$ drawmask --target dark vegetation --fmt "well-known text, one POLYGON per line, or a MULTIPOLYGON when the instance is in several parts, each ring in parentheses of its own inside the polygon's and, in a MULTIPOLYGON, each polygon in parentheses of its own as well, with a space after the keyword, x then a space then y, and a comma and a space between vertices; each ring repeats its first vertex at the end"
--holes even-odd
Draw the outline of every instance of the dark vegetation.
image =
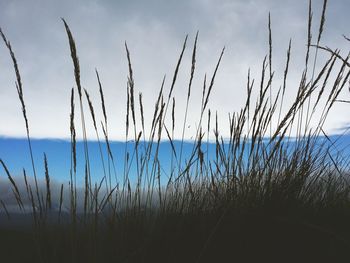
MULTIPOLYGON (((23 216, 32 218, 30 226, 7 226, 0 229, 0 257, 7 262, 348 262, 350 250, 350 193, 347 157, 333 151, 334 143, 322 129, 332 105, 341 102, 337 97, 348 84, 350 72, 348 58, 341 55, 339 51, 320 46, 320 42, 325 22, 326 0, 324 4, 317 39, 311 37, 312 12, 310 0, 305 65, 302 72, 295 99, 286 112, 282 111, 292 47, 291 41, 287 50, 283 82, 275 98, 270 94, 275 72, 272 68, 272 38, 270 16, 268 25, 270 49, 262 64, 260 80, 256 82, 248 72, 246 101, 240 111, 229 116, 230 136, 225 140, 220 136, 217 118, 207 106, 224 50, 220 54, 212 76, 204 79, 199 123, 190 156, 184 156, 182 147, 196 64, 197 33, 192 51, 192 65, 189 78, 186 113, 184 118, 180 151, 174 147, 175 112, 175 100, 173 93, 184 52, 187 46, 186 38, 167 94, 164 79, 155 106, 150 133, 145 135, 142 94, 135 96, 131 55, 125 43, 129 71, 127 87, 126 145, 131 137, 136 143, 132 152, 125 151, 124 173, 119 184, 113 185, 112 180, 116 176, 115 159, 110 148, 108 122, 101 80, 96 70, 103 117, 100 128, 88 91, 81 87, 79 62, 74 38, 66 22, 62 19, 67 33, 73 63, 76 86, 71 92, 71 165, 69 186, 61 184, 59 200, 52 200, 50 184, 49 165, 44 157, 46 186, 45 190, 39 188, 32 150, 23 89, 18 64, 9 41, 0 29, 1 35, 13 61, 16 77, 16 86, 24 117, 33 171, 23 171, 26 188, 25 192, 20 191, 4 162, 0 160, 1 165, 13 188, 13 195, 23 216), (91 115, 98 142, 107 144, 107 153, 101 145, 100 151, 104 174, 103 180, 96 185, 91 178, 85 123, 87 112, 91 115), (83 194, 79 197, 76 181, 76 113, 81 115, 85 165, 85 182, 83 194), (170 175, 165 184, 161 179, 161 165, 158 159, 160 140, 165 137, 172 146, 170 175), (209 156, 206 146, 213 126, 216 146, 215 156, 209 156), (318 52, 325 52, 329 57, 319 69, 315 66, 318 52), (136 180, 130 180, 130 166, 136 169, 136 180), (64 202, 68 203, 69 213, 62 211, 64 202), (253 98, 252 91, 255 87, 259 91, 257 98, 253 98), (35 179, 30 184, 26 173, 31 173, 35 179), (165 120, 170 116, 172 125, 167 128, 165 120), (59 203, 58 209, 53 211, 52 202, 59 203), (25 207, 23 200, 29 200, 31 208, 25 207), (89 106, 88 112, 83 107, 85 98, 89 106), (272 119, 277 117, 278 125, 272 125, 272 119), (316 118, 317 125, 310 127, 316 118), (50 219, 53 212, 55 220, 50 219), (76 112, 76 100, 79 107, 76 112)), ((7 204, 1 201, 2 217, 15 218, 7 209, 7 204)))

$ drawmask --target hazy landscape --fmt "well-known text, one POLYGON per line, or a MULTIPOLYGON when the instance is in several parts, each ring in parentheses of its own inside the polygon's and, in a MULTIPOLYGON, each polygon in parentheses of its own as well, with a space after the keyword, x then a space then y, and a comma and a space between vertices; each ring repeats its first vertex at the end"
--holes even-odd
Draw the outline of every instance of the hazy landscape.
MULTIPOLYGON (((249 67, 244 85, 236 83, 246 93, 239 110, 220 115, 210 100, 216 91, 216 84, 226 49, 210 50, 217 58, 209 73, 197 72, 201 32, 184 36, 183 44, 178 47, 178 56, 171 74, 160 76, 154 102, 146 105, 142 88, 137 86, 133 64, 138 58, 125 41, 124 45, 127 71, 126 85, 121 96, 125 95, 125 103, 113 105, 116 111, 124 111, 122 133, 125 140, 116 140, 110 124, 115 117, 107 105, 102 72, 94 68, 95 86, 86 88, 82 81, 82 73, 79 52, 79 38, 75 36, 72 24, 61 17, 61 34, 65 34, 71 62, 71 74, 64 77, 74 79, 74 86, 69 90, 70 100, 58 110, 69 109, 67 135, 63 138, 32 138, 26 98, 29 94, 21 73, 21 65, 31 61, 21 61, 7 36, 8 29, 0 27, 2 47, 9 54, 14 72, 15 89, 18 99, 18 115, 22 114, 24 136, 0 136, 0 253, 5 262, 347 262, 350 255, 350 158, 350 138, 348 125, 329 134, 325 127, 336 105, 349 105, 350 69, 348 50, 341 50, 322 45, 322 37, 327 24, 327 1, 322 1, 320 17, 313 16, 313 6, 310 0, 305 6, 307 16, 303 26, 307 40, 302 54, 293 53, 293 39, 285 48, 283 67, 274 66, 274 38, 271 14, 266 12, 266 57, 256 58, 261 66, 258 74, 254 76, 249 67), (303 56, 304 66, 292 73, 294 79, 290 80, 290 63, 294 56, 303 56), (186 76, 186 86, 180 97, 175 96, 179 78, 181 74, 186 76), (191 107, 193 99, 199 101, 199 108, 194 111, 191 107), (191 63, 185 67, 184 60, 187 55, 191 63), (184 113, 179 120, 177 110, 184 113), (225 128, 220 128, 224 119, 225 128)), ((343 35, 341 39, 350 45, 349 36, 343 35)), ((42 123, 43 129, 55 129, 42 123)), ((234 90, 226 96, 236 96, 234 90)))

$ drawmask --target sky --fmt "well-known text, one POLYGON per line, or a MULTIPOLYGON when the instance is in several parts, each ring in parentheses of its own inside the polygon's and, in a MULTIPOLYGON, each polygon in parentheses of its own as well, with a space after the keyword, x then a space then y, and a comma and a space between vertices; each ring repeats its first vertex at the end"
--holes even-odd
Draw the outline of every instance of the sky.
MULTIPOLYGON (((124 140, 125 131, 127 64, 124 42, 128 43, 135 79, 135 94, 142 92, 144 105, 146 128, 150 125, 155 103, 163 76, 166 75, 165 89, 167 94, 186 33, 189 38, 174 94, 176 101, 176 138, 181 136, 180 128, 183 120, 190 69, 191 55, 195 34, 199 31, 196 69, 185 137, 190 139, 198 122, 201 99, 201 92, 204 75, 211 76, 222 48, 226 48, 214 87, 209 106, 213 112, 218 111, 221 134, 228 135, 228 114, 239 110, 245 101, 247 72, 250 67, 253 77, 259 81, 262 61, 268 53, 268 14, 271 13, 273 45, 272 67, 276 73, 273 94, 277 92, 284 69, 289 39, 292 38, 292 53, 285 105, 291 102, 295 95, 303 67, 307 30, 308 1, 247 0, 225 1, 194 0, 160 1, 94 1, 90 0, 62 1, 34 1, 2 0, 0 4, 0 26, 10 41, 17 58, 22 77, 24 97, 26 104, 32 138, 69 138, 70 89, 75 86, 73 70, 67 37, 61 17, 67 21, 75 38, 81 69, 81 85, 88 90, 94 103, 98 121, 102 119, 95 68, 99 71, 105 95, 111 140, 124 140)), ((15 77, 10 57, 2 42, 0 48, 0 118, 3 123, 0 127, 0 137, 25 137, 25 128, 15 87, 15 77)), ((343 56, 347 54, 350 43, 343 38, 343 34, 350 36, 348 14, 350 3, 346 0, 328 1, 325 26, 321 45, 342 49, 343 56)), ((328 133, 338 133, 341 128, 349 125, 350 120, 344 112, 348 111, 348 104, 338 104, 334 108, 325 127, 328 133)), ((323 0, 313 0, 313 43, 317 35, 323 0)), ((88 136, 94 138, 91 119, 88 115, 88 136)), ((347 90, 340 95, 340 99, 348 100, 350 95, 347 90)), ((317 60, 320 65, 327 54, 320 52, 317 60)), ((82 137, 79 129, 77 136, 82 137)))
MULTIPOLYGON (((282 81, 289 39, 292 41, 291 58, 285 98, 282 110, 286 111, 296 95, 298 85, 304 66, 307 38, 308 0, 224 0, 218 1, 202 0, 150 1, 44 0, 21 1, 17 0, 0 0, 0 27, 10 41, 18 62, 23 84, 23 90, 40 187, 45 187, 44 176, 43 153, 47 155, 52 184, 58 189, 61 183, 69 181, 70 159, 70 120, 70 89, 76 86, 67 35, 61 18, 66 19, 75 39, 81 70, 81 84, 89 92, 94 106, 98 123, 103 118, 95 69, 99 72, 104 91, 110 140, 114 141, 111 148, 116 159, 116 174, 123 175, 126 105, 127 91, 128 63, 125 50, 125 41, 129 47, 135 82, 135 96, 142 92, 143 98, 146 132, 149 131, 155 103, 163 77, 166 76, 164 89, 167 96, 184 39, 188 34, 188 41, 173 94, 175 98, 175 138, 180 140, 186 104, 187 89, 191 70, 191 58, 195 35, 199 31, 195 71, 184 139, 192 140, 199 120, 203 80, 206 73, 210 80, 221 51, 225 46, 225 52, 215 82, 208 106, 214 114, 218 114, 220 135, 225 138, 229 135, 228 114, 239 111, 245 104, 247 73, 249 68, 257 84, 261 77, 261 64, 269 49, 268 17, 271 13, 272 47, 272 68, 275 72, 272 93, 274 97, 282 81)), ((16 181, 23 188, 23 167, 32 177, 31 165, 21 107, 15 87, 15 77, 12 62, 4 43, 0 42, 0 154, 16 181)), ((350 43, 343 38, 343 34, 350 37, 348 13, 350 2, 346 0, 328 0, 326 21, 320 45, 340 49, 343 56, 348 54, 350 43)), ((335 135, 350 127, 349 103, 336 103, 329 115, 324 127, 325 133, 335 135)), ((104 176, 97 142, 89 141, 89 148, 93 180, 98 182, 104 176)), ((312 44, 316 42, 322 8, 323 0, 313 0, 312 44)), ((170 143, 163 143, 160 149, 160 159, 165 180, 169 167, 170 143)), ((84 171, 84 155, 82 142, 78 142, 77 156, 78 162, 77 172, 79 185, 83 185, 84 171)), ((2 187, 0 200, 13 201, 11 187, 2 168, 0 179, 2 187)), ((96 140, 90 114, 86 111, 87 131, 88 139, 96 140)), ((315 72, 322 66, 329 54, 319 50, 315 72)), ((339 149, 346 149, 350 141, 350 136, 346 136, 338 144, 339 149)), ((350 100, 350 93, 347 86, 338 98, 344 100, 350 100)), ((82 138, 79 116, 75 116, 78 140, 82 138)), ((184 151, 191 151, 193 146, 185 143, 184 151)), ((314 61, 315 50, 312 49, 310 62, 314 61)), ((253 94, 257 95, 260 86, 256 85, 253 94)), ((139 105, 136 109, 139 129, 139 105)), ((76 113, 80 107, 76 99, 76 113)), ((166 125, 171 126, 168 118, 166 125)), ((102 145, 106 153, 106 144, 102 145)), ((129 146, 132 153, 132 142, 129 146)))
MULTIPOLYGON (((54 207, 58 208, 61 184, 63 184, 65 196, 69 196, 69 190, 70 170, 71 165, 70 156, 70 142, 66 140, 50 139, 32 139, 33 153, 39 188, 44 194, 46 191, 46 187, 44 161, 44 152, 46 156, 48 164, 48 170, 50 177, 50 185, 54 207)), ((111 183, 114 188, 118 183, 120 187, 123 185, 125 172, 124 168, 126 143, 120 142, 111 142, 111 150, 113 154, 115 171, 112 165, 108 171, 107 153, 106 145, 102 143, 102 149, 104 153, 103 159, 101 159, 98 143, 90 141, 88 144, 89 148, 89 159, 92 182, 99 185, 102 181, 102 189, 105 189, 105 184, 110 179, 104 180, 104 176, 109 177, 109 171, 111 171, 111 183)), ((28 145, 26 139, 0 138, 0 157, 5 163, 24 198, 27 196, 23 174, 23 169, 25 169, 29 184, 35 188, 33 173, 29 156, 28 145)), ((339 167, 348 169, 350 164, 349 160, 350 152, 350 136, 329 136, 333 146, 328 150, 337 162, 339 167)), ((165 186, 168 182, 172 170, 176 172, 178 168, 177 163, 177 159, 172 159, 171 155, 172 151, 171 144, 165 141, 160 144, 158 157, 160 166, 161 178, 160 176, 161 184, 165 186)), ((18 207, 14 197, 12 185, 8 179, 4 169, 0 166, 0 199, 6 203, 8 209, 13 209, 10 211, 18 211, 18 207)), ((76 181, 80 197, 83 196, 84 176, 85 176, 84 169, 85 161, 84 157, 83 142, 77 142, 77 168, 76 181)), ((136 180, 137 168, 135 164, 134 148, 135 144, 131 142, 127 146, 127 150, 132 157, 130 159, 128 173, 131 185, 136 185, 136 180)), ((216 146, 214 142, 208 144, 204 142, 201 149, 204 154, 204 161, 215 161, 216 146)), ((187 163, 191 155, 193 148, 193 144, 189 142, 185 142, 183 146, 183 166, 187 163)), ((145 175, 152 171, 153 161, 151 157, 147 171, 143 173, 143 181, 147 176, 145 175)), ((175 141, 174 144, 178 158, 181 147, 181 141, 175 141)), ((138 154, 142 155, 144 148, 148 146, 141 141, 138 154)), ((198 169, 198 162, 191 167, 193 173, 196 174, 196 166, 198 169)), ((324 138, 319 138, 318 144, 320 144, 328 141, 324 138)), ((25 198, 24 203, 31 209, 29 200, 25 198)), ((69 207, 69 201, 67 197, 64 202, 64 206, 69 207)), ((290 146, 291 148, 296 145, 292 140, 290 146)), ((246 147, 245 151, 247 155, 250 147, 246 147)), ((154 156, 156 147, 154 147, 152 156, 154 156)), ((204 167, 204 174, 207 171, 204 167)), ((0 216, 2 211, 0 207, 0 216)))

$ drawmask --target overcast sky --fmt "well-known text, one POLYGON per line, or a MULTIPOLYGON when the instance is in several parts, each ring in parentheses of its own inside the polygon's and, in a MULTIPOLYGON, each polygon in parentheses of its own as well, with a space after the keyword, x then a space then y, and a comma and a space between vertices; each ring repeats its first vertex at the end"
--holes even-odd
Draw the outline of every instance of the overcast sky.
MULTIPOLYGON (((197 63, 188 121, 191 126, 186 133, 189 139, 198 121, 201 90, 204 74, 211 75, 222 48, 226 49, 209 106, 213 111, 218 110, 223 135, 227 134, 227 113, 239 110, 244 103, 247 70, 250 66, 254 78, 258 80, 262 61, 268 50, 268 13, 271 11, 273 43, 273 68, 276 72, 276 81, 273 85, 276 89, 280 86, 279 79, 283 73, 289 39, 292 38, 291 65, 285 106, 294 98, 303 67, 307 30, 308 1, 282 0, 234 0, 211 1, 207 0, 147 1, 94 1, 90 0, 34 1, 0 0, 0 26, 11 42, 19 64, 32 136, 38 138, 69 138, 70 89, 75 85, 72 65, 66 33, 60 17, 65 18, 75 38, 81 66, 82 84, 90 93, 100 120, 98 88, 94 71, 98 68, 104 89, 110 125, 110 135, 112 139, 123 139, 125 126, 127 63, 123 41, 128 42, 134 71, 136 92, 143 92, 146 123, 150 123, 156 97, 164 74, 167 75, 166 88, 167 92, 185 35, 189 33, 189 41, 175 90, 177 115, 177 127, 180 132, 182 122, 190 70, 191 51, 196 31, 199 30, 197 63)), ((20 137, 25 135, 25 128, 15 87, 15 77, 11 61, 5 46, 0 43, 0 136, 20 137)), ((350 43, 343 39, 342 34, 350 36, 349 19, 350 2, 346 0, 329 0, 322 44, 334 48, 340 48, 345 56, 349 50, 350 43)), ((326 127, 329 132, 336 133, 341 128, 350 124, 349 104, 338 104, 330 115, 326 127)), ((323 0, 313 0, 313 35, 316 39, 323 0)), ((348 90, 341 94, 341 99, 350 99, 348 90)), ((321 53, 319 63, 323 62, 321 53)))

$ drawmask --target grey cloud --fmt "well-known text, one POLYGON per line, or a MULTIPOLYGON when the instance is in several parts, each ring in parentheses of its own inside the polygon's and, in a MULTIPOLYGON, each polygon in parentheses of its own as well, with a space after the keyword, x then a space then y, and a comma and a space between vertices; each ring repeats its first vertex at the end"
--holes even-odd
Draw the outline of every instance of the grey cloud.
MULTIPOLYGON (((145 113, 148 119, 152 117, 153 106, 163 74, 168 75, 168 86, 185 34, 190 33, 189 49, 192 45, 195 32, 200 31, 197 67, 194 83, 194 96, 190 106, 193 113, 199 112, 201 84, 205 73, 211 74, 221 49, 225 45, 226 51, 217 80, 210 106, 219 111, 222 121, 226 124, 227 112, 238 110, 244 99, 246 74, 250 66, 254 75, 258 80, 262 59, 268 51, 267 16, 271 10, 273 37, 273 64, 277 72, 276 78, 282 77, 289 37, 293 38, 292 56, 288 98, 292 98, 296 91, 296 83, 301 74, 305 52, 307 11, 307 2, 266 0, 234 1, 211 1, 207 0, 181 1, 80 1, 15 1, 0 1, 0 25, 10 39, 18 59, 23 78, 25 99, 27 104, 31 130, 34 137, 69 137, 69 90, 74 84, 73 72, 66 35, 60 17, 64 17, 69 24, 76 39, 81 66, 83 86, 89 90, 96 105, 97 115, 102 116, 97 104, 99 99, 94 71, 95 66, 99 69, 105 90, 107 107, 111 119, 112 139, 122 139, 125 115, 127 67, 124 46, 125 39, 130 48, 135 75, 137 92, 142 91, 144 95, 145 113)), ((0 118, 9 124, 0 128, 0 134, 10 136, 23 136, 25 131, 14 85, 14 75, 10 59, 3 45, 0 45, 0 118)), ((329 1, 323 44, 335 48, 341 48, 346 55, 350 43, 341 38, 342 34, 349 35, 347 12, 350 3, 344 1, 329 1)), ((186 51, 175 93, 177 97, 178 121, 183 118, 184 99, 190 67, 190 50, 186 51)), ((314 20, 313 35, 316 36, 323 1, 313 1, 314 9, 314 20)), ((332 116, 331 126, 336 126, 346 121, 344 115, 338 113, 332 116)), ((189 120, 194 128, 199 114, 190 114, 189 120)))
MULTIPOLYGON (((32 205, 31 198, 28 194, 23 176, 14 176, 13 178, 19 190, 21 196, 21 200, 23 204, 24 210, 21 210, 17 202, 13 191, 13 187, 9 180, 5 177, 0 178, 0 199, 5 205, 8 212, 17 213, 31 213, 33 210, 32 205)), ((50 190, 51 196, 52 208, 50 212, 56 213, 59 211, 60 201, 60 197, 61 183, 63 185, 62 212, 69 212, 71 203, 70 202, 70 184, 64 181, 60 182, 54 179, 55 178, 50 178, 50 190)), ((77 211, 82 212, 83 210, 84 190, 81 186, 76 188, 77 198, 77 211)), ((44 179, 38 178, 38 182, 39 196, 43 198, 45 203, 46 197, 46 182, 44 179)), ((28 186, 32 189, 36 209, 38 209, 38 202, 36 192, 35 182, 32 176, 27 177, 28 182, 28 186)), ((105 187, 102 186, 98 197, 99 202, 101 202, 106 194, 105 187)), ((5 211, 3 207, 0 203, 0 213, 5 211)))

